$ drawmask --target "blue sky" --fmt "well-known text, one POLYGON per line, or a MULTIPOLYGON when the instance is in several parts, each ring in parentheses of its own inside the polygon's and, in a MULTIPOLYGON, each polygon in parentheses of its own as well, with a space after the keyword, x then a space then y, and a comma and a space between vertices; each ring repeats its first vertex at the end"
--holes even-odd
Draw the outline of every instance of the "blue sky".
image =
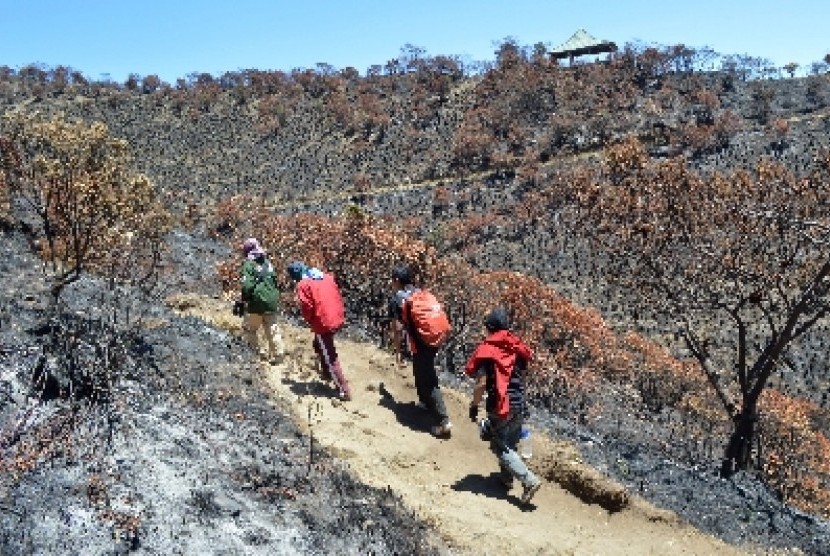
POLYGON ((556 47, 581 27, 596 37, 622 44, 635 41, 665 45, 682 43, 692 47, 708 46, 723 54, 747 54, 768 59, 780 66, 792 61, 806 67, 830 52, 830 0, 702 0, 690 1, 620 0, 591 2, 584 0, 316 0, 164 0, 0 0, 0 63, 16 69, 30 63, 70 66, 97 80, 105 74, 122 83, 129 73, 156 74, 170 83, 193 72, 219 73, 246 68, 287 70, 312 67, 323 61, 340 69, 351 65, 363 73, 371 64, 381 64, 398 55, 406 43, 425 49, 428 55, 461 55, 473 60, 493 60, 494 43, 511 36, 524 46, 542 42, 556 47))

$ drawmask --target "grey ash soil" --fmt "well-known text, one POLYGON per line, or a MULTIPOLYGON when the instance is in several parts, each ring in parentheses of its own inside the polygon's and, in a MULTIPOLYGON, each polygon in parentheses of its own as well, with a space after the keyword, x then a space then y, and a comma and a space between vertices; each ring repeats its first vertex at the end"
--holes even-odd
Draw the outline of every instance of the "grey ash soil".
MULTIPOLYGON (((231 335, 210 328, 197 319, 177 317, 159 305, 152 310, 157 326, 148 330, 140 351, 147 359, 141 374, 125 378, 114 397, 111 422, 97 408, 81 407, 65 449, 51 453, 30 473, 0 476, 0 554, 299 554, 440 554, 449 552, 441 540, 413 516, 394 493, 357 483, 343 463, 315 448, 268 395, 250 351, 231 335)), ((23 236, 5 232, 0 240, 2 322, 0 326, 2 401, 0 416, 4 434, 31 408, 23 434, 13 443, 4 435, 1 456, 10 459, 13 448, 70 414, 69 405, 60 399, 37 405, 25 400, 27 377, 38 353, 37 338, 28 332, 38 325, 42 276, 23 236)), ((175 288, 215 289, 217 283, 209 264, 217 245, 182 234, 172 235, 175 288)), ((72 289, 72 305, 83 306, 95 283, 85 282, 72 289)))
POLYGON ((634 422, 624 438, 609 430, 586 430, 546 412, 535 412, 535 422, 554 437, 571 439, 579 445, 585 461, 656 505, 671 510, 696 527, 731 544, 763 550, 796 549, 812 555, 830 555, 830 523, 781 503, 778 498, 749 472, 742 472, 729 479, 719 478, 717 461, 695 465, 669 459, 665 453, 651 445, 645 426, 637 429, 634 422))
MULTIPOLYGON (((394 493, 357 483, 345 463, 315 447, 268 394, 259 366, 239 340, 194 318, 177 317, 159 304, 150 315, 157 325, 148 329, 139 350, 148 360, 141 373, 126 377, 115 398, 116 418, 112 425, 94 411, 83 409, 72 434, 72 449, 50 455, 30 474, 0 477, 0 554, 444 554, 452 551, 432 528, 417 519, 394 493), (138 520, 134 531, 124 525, 131 516, 138 520)), ((648 429, 632 415, 590 424, 578 423, 570 413, 534 408, 532 422, 554 438, 568 439, 578 446, 586 462, 706 532, 757 553, 786 549, 789 553, 830 554, 830 524, 798 512, 781 503, 748 474, 726 481, 715 476, 716 465, 692 467, 671 459, 649 441, 648 429)), ((0 241, 2 380, 5 395, 0 412, 4 432, 21 413, 26 376, 37 354, 37 338, 28 332, 39 322, 39 267, 22 236, 7 232, 0 241)), ((180 232, 170 235, 172 267, 165 280, 171 291, 190 291, 219 296, 212 262, 228 256, 227 248, 203 237, 180 232)), ((64 401, 52 401, 35 407, 27 434, 60 419, 68 411, 64 401)), ((86 280, 72 290, 72 304, 83 306, 95 284, 86 280)), ((445 384, 464 390, 470 385, 446 371, 441 376, 445 384)), ((352 330, 352 337, 367 338, 364 331, 352 330)), ((3 457, 10 455, 4 439, 3 457)))

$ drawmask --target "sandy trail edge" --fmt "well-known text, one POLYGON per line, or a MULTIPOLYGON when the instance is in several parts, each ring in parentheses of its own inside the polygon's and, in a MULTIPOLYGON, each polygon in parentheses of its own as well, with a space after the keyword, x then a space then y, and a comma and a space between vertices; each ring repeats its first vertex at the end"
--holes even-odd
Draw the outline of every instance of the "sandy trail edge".
MULTIPOLYGON (((372 486, 392 489, 426 522, 433 526, 459 554, 631 555, 719 555, 746 554, 680 521, 674 513, 656 508, 637 496, 624 511, 611 514, 597 505, 586 504, 555 484, 546 481, 529 508, 519 504, 520 485, 508 492, 490 475, 498 469, 497 461, 466 416, 469 395, 449 388, 442 389, 454 426, 452 439, 439 440, 428 434, 428 417, 415 407, 416 396, 410 368, 396 365, 392 356, 372 346, 339 338, 336 342, 342 364, 352 388, 353 400, 344 404, 333 398, 333 390, 317 379, 310 330, 284 325, 283 333, 289 353, 282 365, 262 365, 263 377, 276 397, 292 409, 297 424, 323 447, 346 462, 359 479, 372 486)), ((240 319, 231 316, 227 301, 187 293, 167 302, 181 312, 199 317, 219 327, 238 334, 240 319)), ((555 442, 538 433, 534 435, 534 453, 531 468, 555 454, 569 453, 562 442, 555 442)))

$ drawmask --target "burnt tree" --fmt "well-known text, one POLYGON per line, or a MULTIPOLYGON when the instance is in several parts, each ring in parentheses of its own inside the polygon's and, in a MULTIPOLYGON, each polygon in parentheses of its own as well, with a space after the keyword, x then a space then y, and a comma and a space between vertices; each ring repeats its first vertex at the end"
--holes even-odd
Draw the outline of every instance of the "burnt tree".
POLYGON ((677 336, 699 366, 732 422, 731 434, 726 442, 721 471, 726 476, 750 466, 757 429, 759 401, 774 371, 783 363, 790 347, 809 330, 826 319, 830 305, 830 154, 825 153, 809 173, 798 177, 778 163, 763 161, 752 171, 739 170, 728 175, 714 174, 703 177, 689 170, 682 158, 653 163, 637 140, 629 140, 607 150, 603 167, 573 175, 573 231, 591 238, 600 255, 607 258, 606 271, 630 294, 629 302, 675 323, 677 336))

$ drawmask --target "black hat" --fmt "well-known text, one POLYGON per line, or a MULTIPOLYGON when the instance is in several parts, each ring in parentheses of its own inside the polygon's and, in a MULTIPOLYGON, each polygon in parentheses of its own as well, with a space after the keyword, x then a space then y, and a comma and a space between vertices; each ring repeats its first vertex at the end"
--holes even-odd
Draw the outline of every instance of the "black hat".
POLYGON ((412 283, 412 277, 408 267, 404 265, 399 265, 394 267, 391 274, 392 278, 397 280, 403 285, 407 285, 412 283))
POLYGON ((301 261, 294 261, 288 265, 287 270, 290 277, 296 282, 300 281, 308 269, 306 265, 301 261))
POLYGON ((498 307, 493 310, 485 317, 484 322, 485 327, 491 332, 495 332, 501 330, 505 330, 509 329, 509 318, 506 310, 502 307, 498 307))

